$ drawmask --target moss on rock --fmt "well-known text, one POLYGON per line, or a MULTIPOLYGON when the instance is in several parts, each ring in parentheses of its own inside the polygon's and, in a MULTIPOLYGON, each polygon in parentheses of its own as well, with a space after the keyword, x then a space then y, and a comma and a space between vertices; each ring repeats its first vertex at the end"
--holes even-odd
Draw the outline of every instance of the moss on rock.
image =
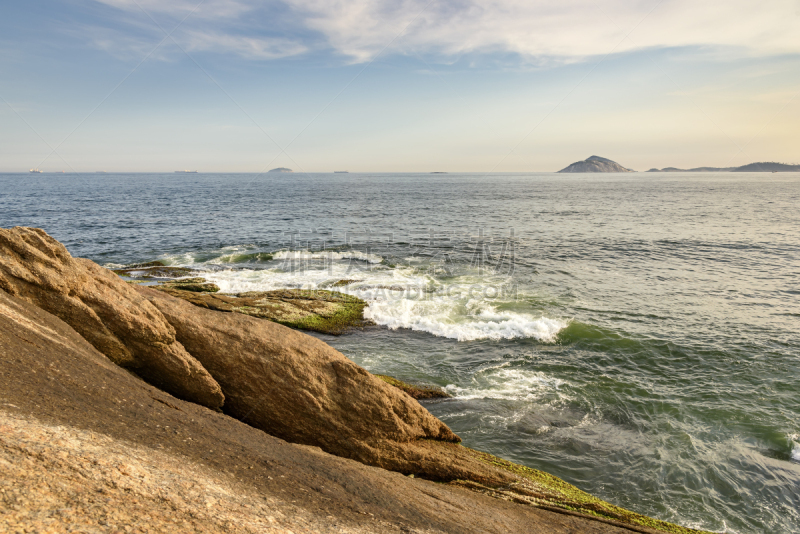
POLYGON ((539 507, 563 509, 612 521, 675 534, 696 534, 706 532, 685 527, 639 514, 609 503, 589 494, 553 475, 508 461, 490 454, 459 445, 447 444, 451 447, 457 447, 469 457, 513 475, 518 479, 518 483, 496 488, 468 480, 451 481, 451 484, 459 485, 497 497, 515 501, 528 503, 539 507))
POLYGON ((337 335, 350 328, 368 325, 373 323, 364 319, 363 311, 367 303, 356 297, 332 291, 322 290, 306 290, 292 289, 262 292, 254 292, 242 293, 234 296, 193 293, 171 284, 167 284, 153 287, 201 307, 218 311, 240 313, 273 321, 293 328, 337 335))

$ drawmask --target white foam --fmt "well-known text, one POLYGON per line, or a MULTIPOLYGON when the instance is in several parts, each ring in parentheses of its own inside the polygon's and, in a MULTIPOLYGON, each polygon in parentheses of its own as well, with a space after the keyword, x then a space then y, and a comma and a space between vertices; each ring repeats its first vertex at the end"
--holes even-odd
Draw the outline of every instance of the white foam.
MULTIPOLYGON (((490 275, 478 276, 474 274, 451 279, 448 285, 427 272, 408 267, 390 267, 375 264, 380 258, 376 256, 369 259, 373 264, 368 267, 354 268, 347 259, 352 252, 343 252, 322 268, 291 271, 278 268, 265 270, 241 269, 210 272, 205 276, 208 280, 217 284, 223 293, 235 293, 292 288, 311 289, 330 288, 339 280, 355 280, 347 285, 334 288, 339 291, 359 297, 369 303, 364 313, 366 318, 391 329, 405 328, 461 341, 492 339, 532 338, 547 343, 555 342, 559 331, 568 325, 568 321, 514 311, 498 309, 508 298, 499 294, 498 285, 504 281, 490 275)), ((289 259, 289 252, 275 254, 289 259)))
MULTIPOLYGON (((558 332, 568 325, 565 321, 506 311, 498 311, 491 305, 484 303, 484 308, 476 313, 463 313, 464 302, 447 297, 437 297, 433 296, 422 300, 392 299, 371 302, 364 313, 365 317, 391 329, 406 328, 460 341, 469 341, 483 339, 498 339, 532 338, 545 342, 555 342, 558 332)), ((468 308, 475 303, 468 302, 465 307, 468 308)))
POLYGON ((795 462, 800 462, 800 437, 797 433, 789 435, 789 439, 792 445, 791 456, 792 460, 797 461, 795 462))
POLYGON ((491 399, 537 401, 547 396, 564 397, 563 393, 559 391, 559 387, 567 383, 560 379, 550 377, 541 372, 529 370, 510 368, 508 363, 500 366, 482 370, 473 377, 473 384, 467 387, 462 387, 450 384, 444 388, 447 392, 457 398, 468 400, 473 399, 491 399))
POLYGON ((321 251, 317 252, 303 251, 279 251, 274 254, 274 259, 303 260, 317 260, 338 261, 348 259, 367 262, 373 264, 379 264, 383 262, 383 257, 373 254, 366 253, 356 250, 339 252, 333 251, 321 251))

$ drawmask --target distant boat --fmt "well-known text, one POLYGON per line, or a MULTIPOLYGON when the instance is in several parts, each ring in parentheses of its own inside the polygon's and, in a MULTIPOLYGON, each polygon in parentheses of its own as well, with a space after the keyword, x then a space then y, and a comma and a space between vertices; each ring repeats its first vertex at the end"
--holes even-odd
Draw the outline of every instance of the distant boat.
POLYGON ((29 173, 43 173, 37 168, 33 168, 35 169, 30 169, 29 173))
POLYGON ((447 172, 439 171, 434 171, 429 174, 448 174, 447 172))
POLYGON ((198 171, 196 170, 178 170, 180 171, 175 171, 175 173, 198 173, 198 171))
POLYGON ((333 172, 339 174, 344 173, 349 173, 349 171, 335 171, 333 172))

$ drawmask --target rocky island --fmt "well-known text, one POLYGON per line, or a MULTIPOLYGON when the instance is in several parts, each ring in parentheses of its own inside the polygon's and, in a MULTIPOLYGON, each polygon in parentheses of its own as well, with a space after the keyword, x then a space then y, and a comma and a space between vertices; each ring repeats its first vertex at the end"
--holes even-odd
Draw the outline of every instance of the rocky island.
POLYGON ((669 167, 661 169, 655 168, 650 169, 646 172, 800 172, 800 165, 796 165, 773 162, 756 162, 737 167, 727 167, 723 168, 717 167, 701 167, 686 169, 682 169, 673 167, 669 167))
POLYGON ((278 167, 280 168, 275 168, 268 171, 268 172, 273 173, 292 173, 293 171, 292 169, 283 167, 278 167))
POLYGON ((576 162, 557 172, 560 173, 607 173, 630 172, 637 172, 633 170, 626 168, 611 160, 597 156, 592 156, 583 161, 576 162))
MULTIPOLYGON (((262 311, 287 295, 224 295, 192 274, 146 263, 117 274, 86 259, 72 257, 63 245, 38 228, 0 229, 0 503, 0 530, 8 532, 363 532, 688 533, 697 531, 643 516, 603 501, 555 477, 461 445, 461 438, 416 400, 440 396, 389 377, 372 375, 320 340, 281 324, 282 318, 262 311), (139 271, 174 279, 170 287, 149 287, 122 279, 139 271)), ((333 291, 312 297, 322 303, 297 306, 307 317, 341 303, 333 291)))

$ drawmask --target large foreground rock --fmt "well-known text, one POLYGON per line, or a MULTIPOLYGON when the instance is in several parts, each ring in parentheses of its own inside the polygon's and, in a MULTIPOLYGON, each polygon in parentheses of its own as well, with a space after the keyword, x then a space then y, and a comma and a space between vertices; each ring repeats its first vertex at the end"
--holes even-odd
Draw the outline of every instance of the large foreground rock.
POLYGON ((179 397, 218 410, 224 401, 220 387, 196 359, 192 357, 176 339, 174 330, 158 310, 116 275, 88 260, 73 258, 63 245, 39 229, 17 227, 12 229, 0 229, 0 288, 9 294, 21 298, 62 319, 98 350, 115 363, 133 371, 155 385, 179 397))
POLYGON ((588 518, 554 512, 491 497, 460 488, 407 477, 323 453, 317 449, 290 444, 226 416, 174 398, 145 383, 110 362, 63 321, 25 301, 0 293, 0 532, 280 533, 287 532, 343 533, 438 533, 623 534, 631 530, 588 518))
POLYGON ((321 447, 325 451, 373 465, 411 472, 417 468, 402 463, 407 444, 423 439, 458 443, 461 439, 410 396, 375 377, 320 340, 272 322, 234 313, 222 313, 201 308, 167 294, 145 287, 137 287, 138 291, 154 305, 175 328, 177 338, 210 372, 220 384, 226 398, 225 413, 288 441, 321 447))

